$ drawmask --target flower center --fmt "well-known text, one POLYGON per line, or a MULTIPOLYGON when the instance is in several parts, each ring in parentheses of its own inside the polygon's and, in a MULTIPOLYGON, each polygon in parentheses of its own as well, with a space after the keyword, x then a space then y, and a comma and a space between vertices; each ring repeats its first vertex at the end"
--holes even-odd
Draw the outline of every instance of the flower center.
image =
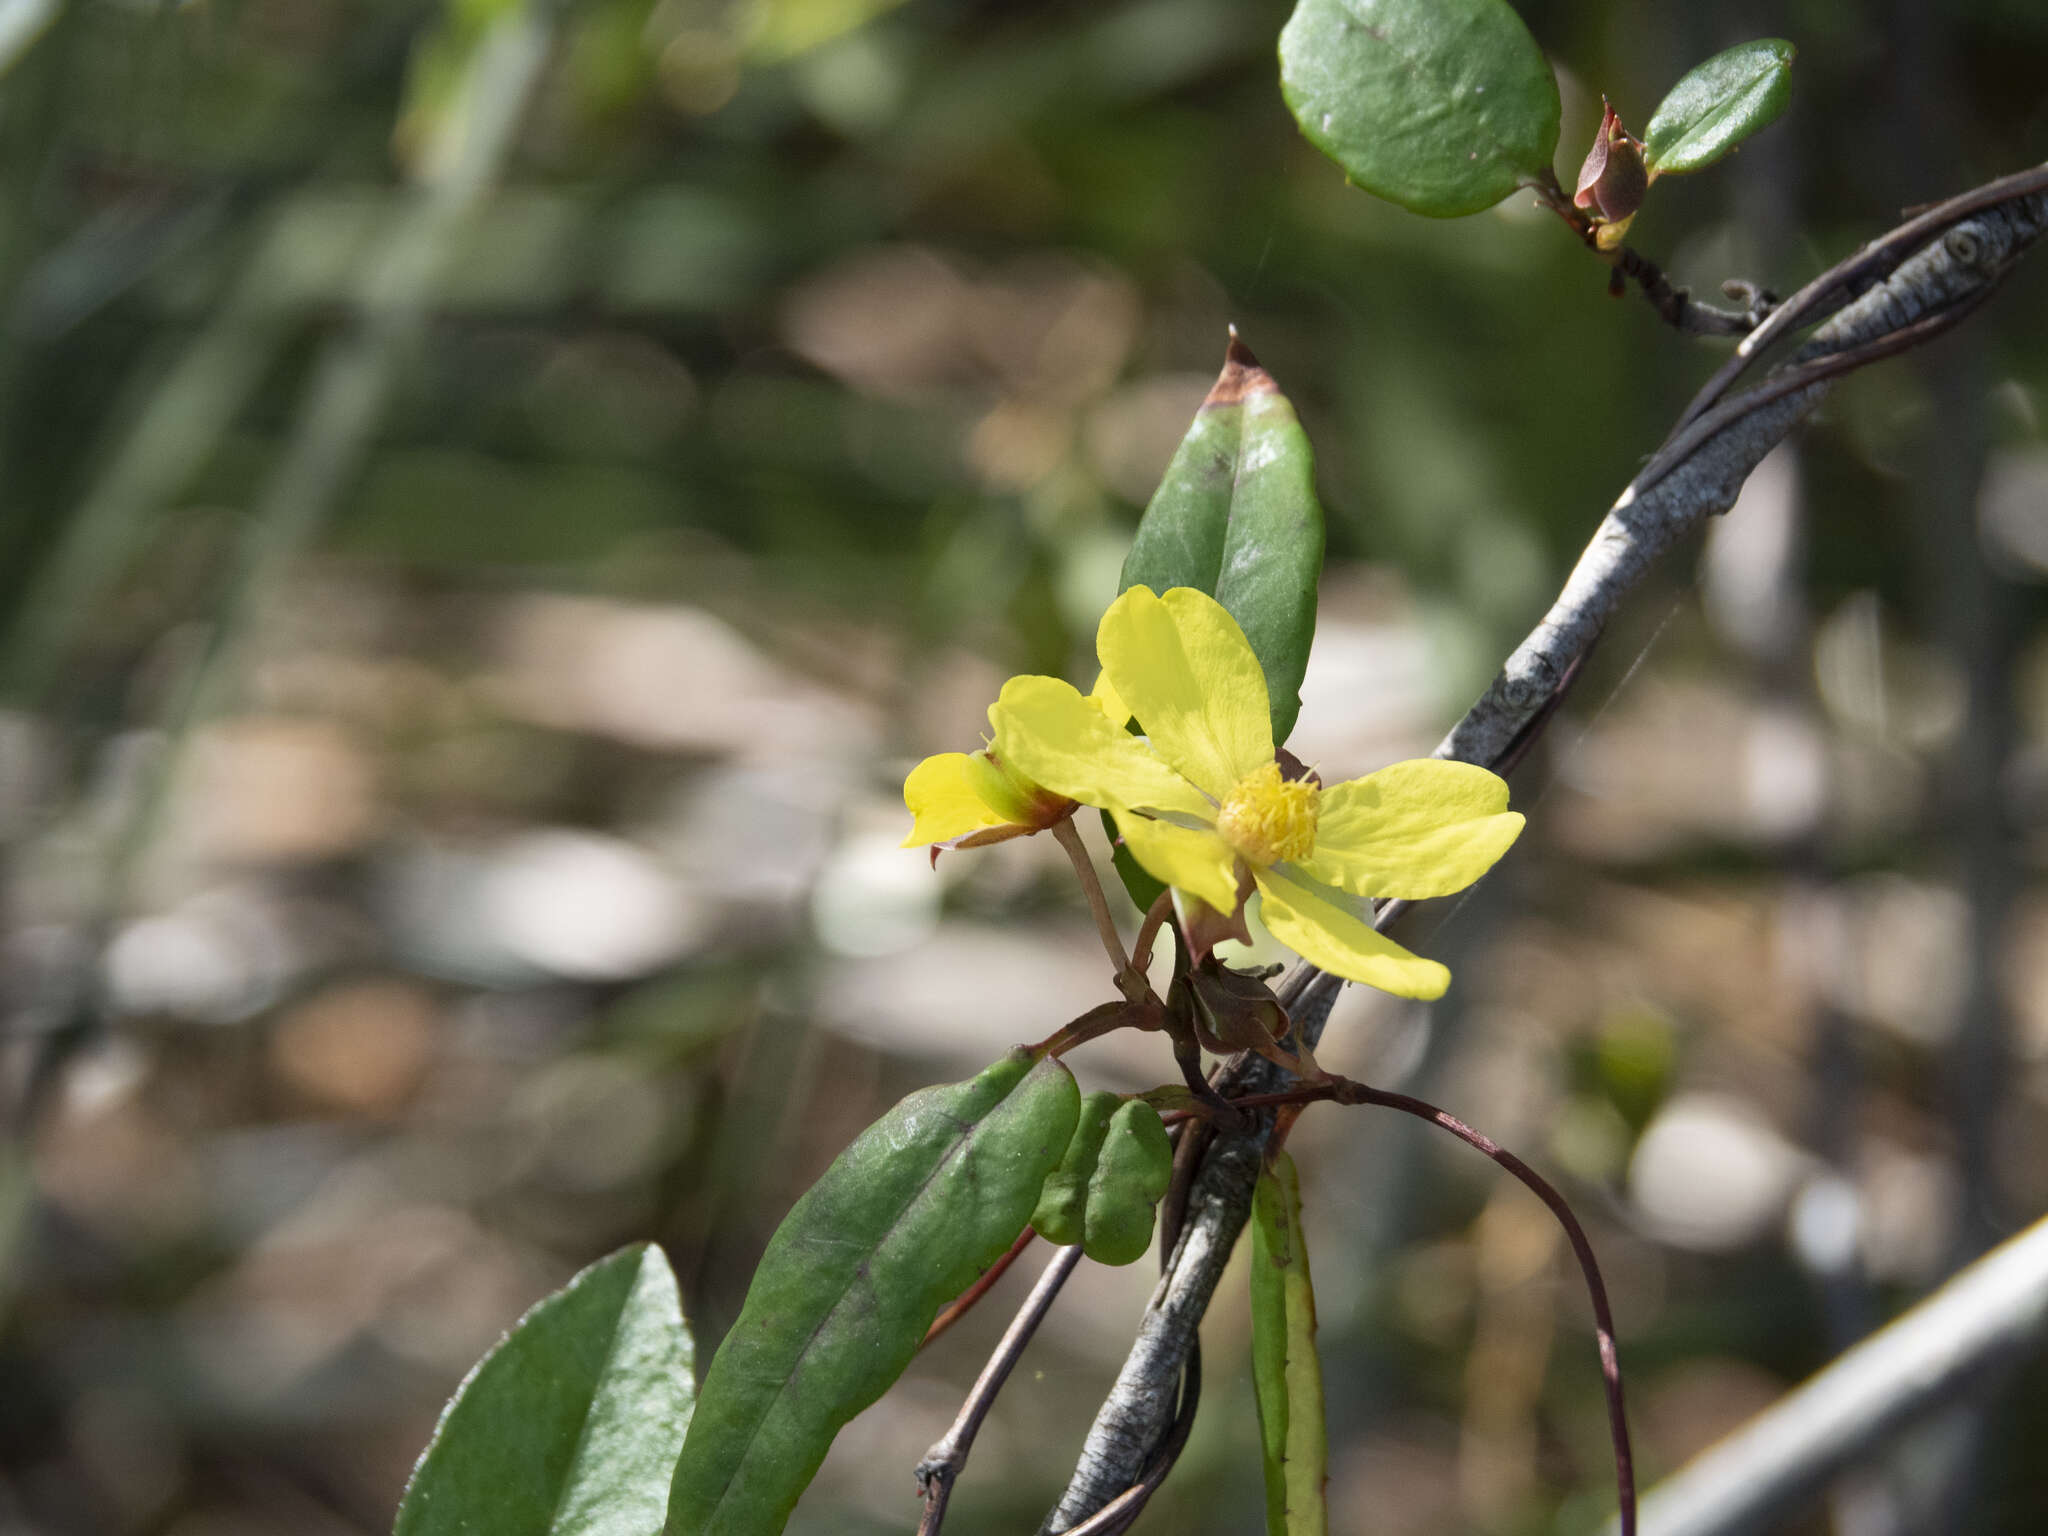
POLYGON ((1284 780, 1276 762, 1268 762, 1242 778, 1222 801, 1216 829, 1235 850, 1253 864, 1261 866, 1307 858, 1314 849, 1321 789, 1313 780, 1284 780))

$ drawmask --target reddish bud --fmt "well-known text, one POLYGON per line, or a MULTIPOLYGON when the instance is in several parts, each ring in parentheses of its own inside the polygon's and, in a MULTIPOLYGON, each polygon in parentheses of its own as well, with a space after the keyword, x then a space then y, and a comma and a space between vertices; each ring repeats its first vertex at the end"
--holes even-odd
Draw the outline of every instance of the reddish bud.
POLYGON ((1579 173, 1574 205, 1595 214, 1595 223, 1625 227, 1640 206, 1649 182, 1641 142, 1628 134, 1610 103, 1603 98, 1603 120, 1579 173))

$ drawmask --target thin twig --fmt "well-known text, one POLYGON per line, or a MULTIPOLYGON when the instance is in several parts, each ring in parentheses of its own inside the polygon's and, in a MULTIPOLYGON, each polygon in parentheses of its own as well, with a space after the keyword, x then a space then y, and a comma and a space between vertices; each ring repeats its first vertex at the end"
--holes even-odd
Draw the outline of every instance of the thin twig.
POLYGON ((1130 964, 1140 974, 1147 972, 1153 947, 1160 929, 1172 910, 1171 890, 1163 890, 1147 911, 1132 947, 1130 964))
POLYGON ((1955 303, 1864 345, 1823 356, 1774 374, 1764 383, 1701 414, 1653 456, 1633 482, 1637 495, 1648 491, 1715 434, 1754 411, 1797 392, 1918 346, 1956 325, 1990 297, 2002 280, 2002 275, 1955 303))
POLYGON ((1597 1339, 1615 1461, 1622 1536, 1635 1536, 1636 1498, 1631 1444, 1626 1419, 1614 1324, 1606 1291, 1591 1244, 1571 1208, 1558 1191, 1516 1155, 1438 1107, 1414 1097, 1360 1085, 1360 1102, 1392 1108, 1431 1122, 1474 1147, 1518 1179, 1549 1207, 1567 1234, 1582 1271, 1595 1317, 1597 1339))
POLYGON ((930 1346, 978 1304, 1036 1239, 1035 1229, 1027 1225, 1009 1249, 999 1258, 964 1292, 944 1309, 930 1326, 919 1346, 920 1351, 930 1346))
POLYGON ((1820 275, 1772 310, 1767 318, 1738 344, 1735 353, 1701 388, 1674 424, 1674 436, 1711 409, 1764 350, 1798 324, 1821 320, 1858 295, 1857 283, 1897 268, 1905 258, 1947 228, 1977 213, 2048 189, 2048 163, 2003 177, 1934 205, 1871 242, 1820 275))
POLYGON ((953 1485, 964 1466, 978 1432, 1007 1378, 1083 1255, 1079 1244, 1058 1249, 980 1373, 952 1426, 930 1449, 914 1470, 920 1494, 926 1506, 917 1536, 938 1536, 953 1485))
POLYGON ((1549 1207, 1566 1233, 1582 1270, 1595 1316, 1596 1333, 1615 1461, 1622 1536, 1634 1536, 1636 1509, 1632 1451, 1626 1420, 1614 1325, 1607 1295, 1591 1243, 1563 1195, 1515 1154, 1437 1106, 1413 1096, 1376 1088, 1354 1080, 1334 1076, 1286 1090, 1232 1099, 1239 1109, 1298 1109, 1318 1100, 1390 1108, 1433 1123, 1484 1154, 1519 1180, 1549 1207))
POLYGON ((1553 172, 1547 171, 1525 183, 1543 206, 1555 213, 1597 258, 1610 264, 1616 274, 1611 291, 1619 296, 1631 278, 1660 318, 1682 332, 1701 335, 1743 335, 1755 329, 1768 311, 1769 296, 1752 286, 1741 285, 1752 301, 1744 310, 1731 312, 1692 298, 1688 290, 1673 286, 1658 264, 1626 244, 1612 251, 1600 248, 1599 227, 1566 193, 1553 172))
POLYGON ((1100 882, 1071 817, 1055 822, 1051 829, 1056 840, 1070 859, 1081 885, 1102 942, 1115 967, 1118 984, 1129 995, 1127 982, 1131 975, 1131 963, 1124 950, 1100 882))
POLYGON ((1725 310, 1692 297, 1688 289, 1674 286, 1658 264, 1632 247, 1623 244, 1614 254, 1616 270, 1637 284, 1644 297, 1663 320, 1687 335, 1742 336, 1753 332, 1769 312, 1770 297, 1760 289, 1748 288, 1753 301, 1744 310, 1725 310))

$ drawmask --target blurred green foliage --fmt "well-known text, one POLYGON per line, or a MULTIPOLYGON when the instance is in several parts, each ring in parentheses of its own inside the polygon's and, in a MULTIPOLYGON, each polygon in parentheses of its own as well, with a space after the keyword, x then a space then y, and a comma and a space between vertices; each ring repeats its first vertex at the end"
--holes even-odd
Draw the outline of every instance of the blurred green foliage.
MULTIPOLYGON (((1089 1002, 1056 879, 1028 860, 890 864, 902 766, 972 742, 994 677, 1080 663, 1143 506, 1237 326, 1301 413, 1330 526, 1321 649, 1342 664, 1319 718, 1357 714, 1341 775, 1426 746, 1541 611, 1588 532, 1718 354, 1604 294, 1606 272, 1526 197, 1448 225, 1364 197, 1296 133, 1277 86, 1284 4, 605 0, 533 10, 546 64, 430 279, 381 309, 363 287, 421 223, 499 39, 528 12, 379 0, 70 1, 0 75, 0 647, 7 1153, 0 1175, 0 1523, 42 1532, 380 1531, 458 1375, 532 1300, 623 1241, 661 1241, 708 1347, 729 1322, 775 1220, 881 1105, 1048 1029, 1089 1002), (359 432, 315 404, 325 369, 368 361, 359 432), (325 442, 311 496, 276 501, 281 465, 325 442), (247 590, 276 505, 306 525, 247 590)), ((1519 796, 1533 834, 1503 875, 1415 941, 1451 959, 1460 987, 1432 1017, 1353 1016, 1359 1074, 1416 1085, 1578 1182, 1612 1275, 1652 1475, 1825 1359, 1991 1233, 2048 1207, 2040 984, 2048 697, 2038 510, 2048 288, 2025 270, 1963 334, 1842 388, 1775 493, 1726 525, 1786 532, 1760 583, 1683 555, 1619 623, 1519 796), (1684 1125, 1730 1136, 1770 1178, 1712 1234, 1660 1226, 1648 1156, 1684 1125), (1829 1270, 1786 1214, 1819 1166, 1865 1201, 1855 1263, 1829 1270)), ((1592 1351, 1515 1194, 1413 1130, 1361 1117, 1299 1133, 1330 1391, 1335 1529, 1591 1530, 1608 1475, 1592 1351)), ((1565 170, 1591 140, 1603 91, 1633 124, 1693 65, 1742 38, 1784 36, 1800 50, 1790 110, 1734 157, 1652 198, 1630 239, 1708 298, 1725 277, 1790 289, 1912 206, 2048 156, 2048 13, 2025 3, 1545 4, 1516 8, 1561 71, 1565 170)), ((1024 1528, 1049 1505, 1145 1287, 1141 1264, 1101 1282, 1020 1378, 955 1502, 960 1529, 1024 1528)), ((901 1529, 909 1474, 1000 1322, 964 1326, 830 1461, 792 1530, 901 1529)), ((1151 1522, 1187 1531, 1249 1529, 1260 1507, 1250 1388, 1225 1369, 1151 1522)), ((2048 1400, 2034 1365, 2015 1375, 1978 1463, 1979 1531, 2037 1530, 2048 1498, 2028 1456, 2048 1400)), ((1942 1502, 1939 1446, 1899 1497, 1942 1502)), ((1243 1312, 1218 1309, 1216 1355, 1242 1347, 1243 1312)), ((1159 1062, 1080 1065, 1158 1082, 1159 1062)))

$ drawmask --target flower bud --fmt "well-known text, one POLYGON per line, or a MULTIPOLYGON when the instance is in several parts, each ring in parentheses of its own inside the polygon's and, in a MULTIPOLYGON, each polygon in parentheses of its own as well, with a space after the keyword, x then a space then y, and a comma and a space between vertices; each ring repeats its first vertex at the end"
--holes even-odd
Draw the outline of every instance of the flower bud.
POLYGON ((1196 1037, 1205 1048, 1219 1055, 1245 1050, 1263 1050, 1288 1031, 1289 1018, 1260 975, 1233 970, 1210 957, 1188 974, 1187 983, 1196 1037))
POLYGON ((1628 134, 1611 105, 1603 99, 1603 119, 1579 173, 1574 205, 1593 214, 1601 249, 1612 249, 1619 244, 1629 222, 1641 205, 1649 180, 1643 156, 1643 143, 1628 134))

